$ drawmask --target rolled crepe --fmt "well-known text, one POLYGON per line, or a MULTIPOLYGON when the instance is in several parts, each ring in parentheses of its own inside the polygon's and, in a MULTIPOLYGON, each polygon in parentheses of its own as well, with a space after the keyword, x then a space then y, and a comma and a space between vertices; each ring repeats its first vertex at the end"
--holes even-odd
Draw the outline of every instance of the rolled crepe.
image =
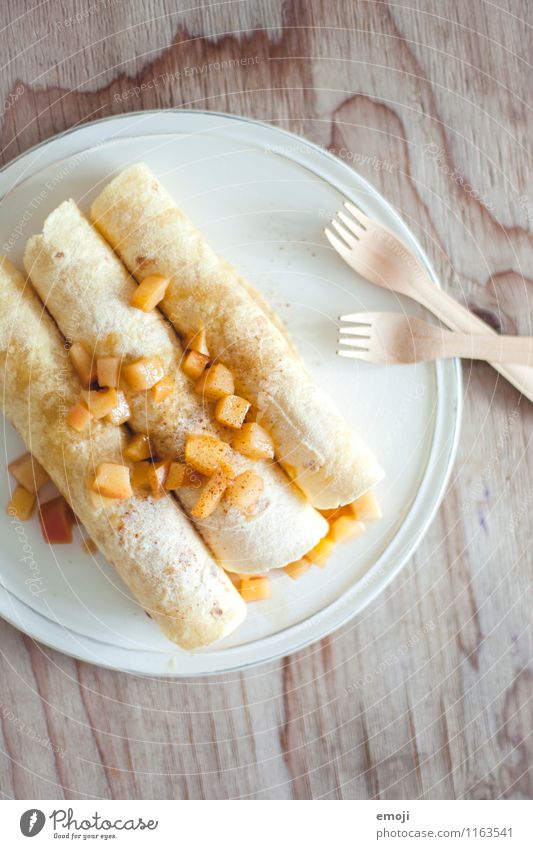
MULTIPOLYGON (((182 349, 175 333, 158 310, 146 313, 129 305, 137 286, 110 247, 81 213, 73 201, 61 204, 46 220, 41 235, 32 237, 26 246, 24 264, 34 286, 65 336, 70 340, 84 343, 97 356, 118 356, 130 361, 145 356, 158 355, 164 364, 165 373, 175 379, 175 392, 157 404, 150 393, 133 393, 124 387, 131 409, 130 425, 134 431, 149 433, 151 446, 161 458, 183 459, 185 440, 189 434, 210 433, 228 442, 231 434, 213 419, 208 406, 194 391, 192 383, 181 370, 182 349)), ((327 533, 328 527, 323 517, 307 502, 275 463, 254 462, 234 452, 232 462, 238 472, 252 467, 263 479, 264 489, 252 516, 246 516, 223 500, 207 520, 192 519, 218 560, 227 568, 240 572, 262 572, 299 559, 327 533)), ((197 490, 184 488, 176 493, 189 515, 198 498, 197 490)))
POLYGON ((95 502, 87 486, 87 478, 100 462, 120 462, 127 436, 124 428, 96 422, 89 432, 78 433, 65 423, 66 411, 79 398, 80 386, 71 366, 63 339, 38 298, 7 258, 0 258, 0 371, 2 410, 22 437, 28 448, 45 469, 101 551, 168 639, 189 650, 205 646, 232 632, 245 617, 245 604, 223 571, 213 560, 200 538, 172 500, 155 501, 137 494, 127 500, 110 502, 96 496, 95 502))
POLYGON ((155 273, 172 279, 161 307, 180 335, 196 331, 203 325, 206 329, 210 348, 234 373, 239 393, 252 400, 260 412, 259 419, 273 435, 279 460, 314 506, 321 509, 332 508, 353 501, 381 479, 383 472, 371 451, 343 420, 330 398, 314 383, 269 309, 260 295, 230 264, 216 255, 195 227, 184 215, 150 169, 142 163, 128 168, 111 181, 93 203, 91 214, 93 222, 119 255, 138 282, 155 273))

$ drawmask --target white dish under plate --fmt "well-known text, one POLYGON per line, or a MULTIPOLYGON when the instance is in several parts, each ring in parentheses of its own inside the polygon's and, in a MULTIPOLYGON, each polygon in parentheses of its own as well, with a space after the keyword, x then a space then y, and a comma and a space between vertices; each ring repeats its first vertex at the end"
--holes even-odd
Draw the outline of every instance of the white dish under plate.
MULTIPOLYGON (((340 359, 335 355, 337 318, 341 313, 388 309, 423 314, 414 304, 370 285, 354 274, 331 250, 322 230, 346 197, 401 236, 428 266, 427 260, 415 239, 384 199, 363 179, 324 150, 277 128, 227 115, 182 110, 136 113, 83 126, 44 143, 11 162, 0 174, 0 249, 19 265, 27 238, 40 230, 45 216, 63 200, 72 196, 86 212, 93 198, 113 174, 135 161, 146 161, 215 248, 238 266, 267 297, 288 327, 316 380, 327 388, 347 418, 374 449, 388 474, 377 490, 384 516, 359 539, 339 547, 325 569, 314 567, 296 582, 281 572, 272 575, 272 599, 250 605, 246 622, 231 636, 214 647, 194 654, 181 651, 159 633, 103 558, 83 552, 79 535, 71 546, 48 546, 42 541, 37 519, 18 525, 0 510, 0 615, 38 641, 91 663, 147 675, 187 676, 232 670, 287 654, 324 636, 360 611, 391 581, 416 547, 439 505, 453 460, 459 432, 461 405, 461 379, 457 361, 390 368, 340 359)), ((20 439, 6 422, 3 433, 5 447, 0 502, 7 505, 9 486, 5 464, 24 450, 20 439)))

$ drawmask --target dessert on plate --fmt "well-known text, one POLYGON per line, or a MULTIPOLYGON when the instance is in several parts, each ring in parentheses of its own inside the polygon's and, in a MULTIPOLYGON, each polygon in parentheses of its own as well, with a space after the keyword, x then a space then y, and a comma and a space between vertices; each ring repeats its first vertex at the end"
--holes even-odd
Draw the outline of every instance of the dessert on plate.
POLYGON ((82 388, 59 333, 34 292, 7 258, 2 258, 0 268, 0 353, 2 409, 7 417, 19 432, 28 448, 53 481, 89 534, 141 604, 169 639, 186 649, 196 649, 214 642, 232 631, 245 618, 246 606, 222 568, 218 564, 172 498, 155 500, 123 486, 124 452, 129 439, 125 427, 92 418, 87 428, 81 431, 66 424, 67 410, 77 403, 82 388), (102 489, 93 484, 99 476, 108 480, 102 489))
POLYGON ((147 165, 139 163, 124 170, 104 188, 91 207, 91 219, 140 284, 147 277, 157 274, 170 281, 159 306, 177 331, 184 336, 204 327, 209 337, 211 353, 220 358, 233 371, 238 391, 255 405, 259 421, 272 434, 280 463, 314 506, 321 509, 331 509, 351 502, 378 482, 384 474, 373 454, 341 417, 330 398, 311 378, 261 296, 229 263, 216 255, 196 228, 179 209, 170 195, 147 165))
POLYGON ((356 538, 381 513, 372 488, 384 474, 371 451, 344 421, 325 392, 314 383, 285 328, 260 294, 231 266, 212 251, 147 166, 139 163, 125 170, 106 186, 92 206, 90 222, 70 199, 49 214, 40 232, 29 239, 23 256, 27 281, 6 257, 0 261, 0 349, 3 409, 31 452, 8 465, 17 485, 7 510, 23 521, 37 508, 45 542, 70 542, 72 522, 79 521, 166 637, 188 651, 204 647, 231 633, 244 618, 247 603, 270 597, 269 571, 282 568, 295 581, 315 564, 323 568, 337 544, 356 538), (60 494, 49 502, 40 497, 40 487, 50 477, 60 494))

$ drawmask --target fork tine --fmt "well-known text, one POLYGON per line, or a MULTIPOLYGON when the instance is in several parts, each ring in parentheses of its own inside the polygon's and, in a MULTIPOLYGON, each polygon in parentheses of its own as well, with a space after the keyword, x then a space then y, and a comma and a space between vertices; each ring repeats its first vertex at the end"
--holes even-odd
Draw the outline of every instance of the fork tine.
POLYGON ((352 235, 346 228, 335 219, 333 219, 331 223, 350 248, 353 248, 357 240, 358 242, 357 236, 352 235))
POLYGON ((341 345, 345 345, 349 348, 354 349, 360 351, 369 351, 368 345, 361 344, 364 340, 360 337, 355 338, 347 337, 339 337, 338 342, 341 345))
POLYGON ((326 237, 334 249, 343 257, 350 256, 350 248, 333 234, 329 228, 325 228, 324 231, 326 237))
MULTIPOLYGON (((359 326, 351 326, 343 327, 339 328, 339 334, 344 334, 348 336, 355 336, 369 339, 370 337, 371 325, 361 325, 359 326)), ((339 340, 343 342, 343 336, 339 335, 339 340)))
POLYGON ((372 361, 368 352, 366 351, 358 351, 351 349, 347 350, 340 349, 335 353, 342 357, 362 360, 367 361, 372 361))
POLYGON ((369 312, 363 312, 359 313, 344 315, 339 316, 339 321, 349 321, 355 324, 371 325, 374 314, 369 312))
POLYGON ((356 324, 366 324, 370 325, 373 324, 379 314, 375 312, 360 312, 362 313, 345 314, 340 316, 339 319, 341 321, 349 321, 356 324))
POLYGON ((359 208, 349 201, 345 201, 344 206, 353 216, 360 226, 365 230, 367 229, 368 225, 372 223, 371 221, 359 208))
POLYGON ((359 221, 353 217, 346 215, 347 214, 340 209, 337 213, 338 218, 342 221, 354 236, 359 240, 363 235, 366 229, 359 221))

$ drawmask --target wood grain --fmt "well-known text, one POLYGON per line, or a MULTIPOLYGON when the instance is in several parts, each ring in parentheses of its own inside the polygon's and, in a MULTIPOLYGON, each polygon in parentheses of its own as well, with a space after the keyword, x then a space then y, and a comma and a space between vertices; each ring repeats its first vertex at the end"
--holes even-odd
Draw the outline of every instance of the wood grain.
MULTIPOLYGON (((465 415, 459 454, 443 505, 417 554, 385 593, 344 629, 293 657, 244 673, 188 681, 146 680, 81 664, 34 643, 1 621, 0 788, 3 797, 55 799, 108 798, 531 798, 531 643, 528 636, 533 453, 531 447, 533 408, 487 366, 465 364, 465 415)), ((1 147, 3 162, 49 136, 93 118, 141 109, 186 106, 244 114, 293 130, 339 154, 389 198, 423 243, 446 288, 501 330, 532 335, 533 197, 531 158, 531 6, 524 0, 510 0, 505 9, 483 0, 421 0, 414 4, 301 0, 188 4, 154 0, 92 0, 34 5, 10 0, 2 6, 1 147), (251 57, 257 61, 224 70, 204 70, 211 63, 251 57)))

